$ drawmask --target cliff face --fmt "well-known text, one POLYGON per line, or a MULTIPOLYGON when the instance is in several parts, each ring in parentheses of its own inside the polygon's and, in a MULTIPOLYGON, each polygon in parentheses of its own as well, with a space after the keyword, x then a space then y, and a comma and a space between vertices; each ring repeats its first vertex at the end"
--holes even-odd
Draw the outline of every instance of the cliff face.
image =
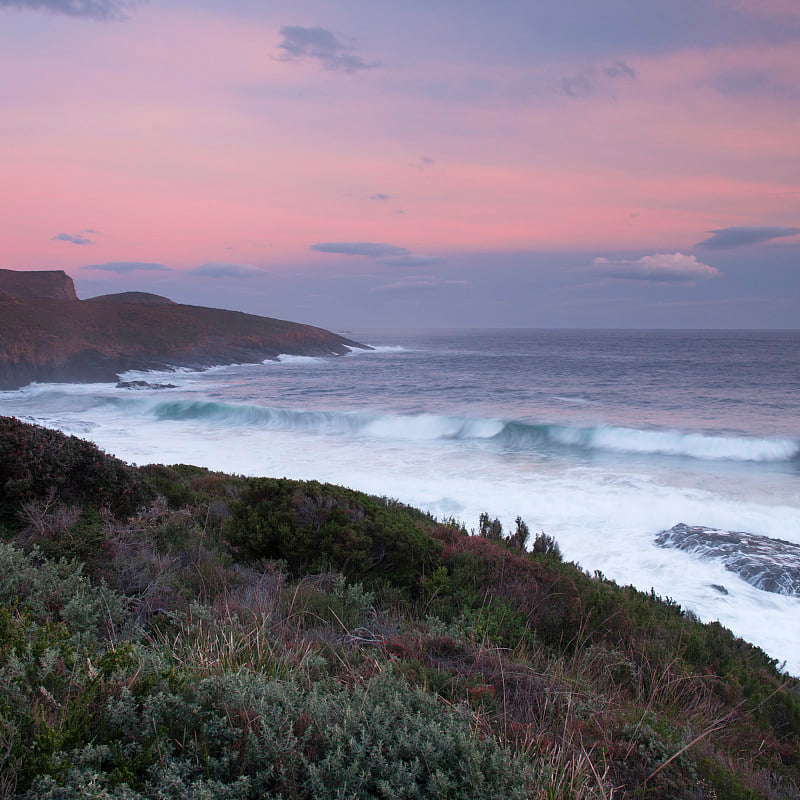
MULTIPOLYGON (((73 291, 71 299, 23 295, 0 294, 0 389, 17 389, 31 382, 115 382, 119 373, 132 369, 202 368, 230 363, 254 363, 283 354, 322 356, 345 354, 350 347, 364 346, 318 327, 236 312, 164 302, 142 302, 135 296, 131 302, 117 296, 81 301, 75 298, 71 280, 62 273, 51 273, 64 275, 73 291)), ((24 288, 33 285, 22 280, 24 288)), ((5 285, 13 286, 13 278, 5 285)))
POLYGON ((78 301, 72 279, 63 270, 45 271, 20 271, 4 269, 0 269, 0 292, 17 297, 32 297, 47 298, 64 301, 78 301))

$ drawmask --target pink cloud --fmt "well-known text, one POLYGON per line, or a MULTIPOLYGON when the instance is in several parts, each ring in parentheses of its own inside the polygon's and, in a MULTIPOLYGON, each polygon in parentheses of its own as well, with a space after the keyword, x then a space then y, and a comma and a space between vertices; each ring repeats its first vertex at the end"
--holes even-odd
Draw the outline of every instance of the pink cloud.
POLYGON ((678 252, 674 253, 661 253, 645 256, 635 260, 616 260, 599 257, 592 261, 592 271, 599 276, 611 279, 645 281, 659 283, 669 282, 684 283, 693 283, 697 281, 720 276, 721 272, 716 268, 698 261, 696 257, 678 252))

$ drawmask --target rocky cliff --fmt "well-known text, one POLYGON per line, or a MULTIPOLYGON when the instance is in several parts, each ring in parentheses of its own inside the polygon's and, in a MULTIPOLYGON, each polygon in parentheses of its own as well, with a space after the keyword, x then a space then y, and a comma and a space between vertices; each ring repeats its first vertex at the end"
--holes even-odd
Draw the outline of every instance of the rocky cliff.
POLYGON ((32 297, 47 298, 64 301, 78 301, 72 279, 63 270, 43 271, 20 271, 4 269, 0 269, 0 293, 18 297, 32 297))
POLYGON ((176 367, 199 369, 219 364, 254 363, 283 354, 323 356, 340 355, 359 344, 322 328, 231 311, 183 305, 152 295, 114 295, 82 301, 76 297, 71 279, 62 272, 28 273, 3 270, 0 292, 0 389, 16 389, 33 382, 113 382, 126 370, 166 369, 176 367))

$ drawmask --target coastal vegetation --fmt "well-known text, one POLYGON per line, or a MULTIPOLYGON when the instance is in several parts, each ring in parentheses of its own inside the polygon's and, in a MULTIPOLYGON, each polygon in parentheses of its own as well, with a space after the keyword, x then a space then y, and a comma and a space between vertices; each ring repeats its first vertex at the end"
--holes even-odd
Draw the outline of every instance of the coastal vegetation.
POLYGON ((186 465, 131 467, 79 439, 9 418, 0 418, 0 798, 315 798, 470 798, 722 800, 800 798, 800 684, 767 655, 716 623, 704 624, 671 600, 621 585, 563 560, 557 541, 543 532, 532 533, 520 517, 509 534, 486 511, 472 531, 461 520, 438 520, 396 500, 311 481, 235 476, 186 465))

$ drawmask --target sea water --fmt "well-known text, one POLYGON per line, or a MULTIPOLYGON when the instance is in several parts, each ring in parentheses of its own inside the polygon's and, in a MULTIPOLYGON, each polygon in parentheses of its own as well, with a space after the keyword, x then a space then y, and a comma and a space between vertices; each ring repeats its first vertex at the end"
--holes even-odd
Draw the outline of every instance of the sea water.
POLYGON ((283 357, 277 362, 216 368, 203 372, 127 373, 124 379, 175 384, 171 389, 123 389, 110 384, 33 386, 0 394, 0 412, 88 438, 109 452, 133 463, 191 463, 240 474, 282 476, 331 482, 398 499, 475 529, 484 510, 510 530, 519 514, 533 531, 555 536, 566 558, 622 583, 670 597, 705 621, 717 620, 800 675, 800 598, 758 590, 716 561, 655 545, 654 536, 680 522, 800 542, 800 332, 483 330, 393 331, 348 331, 346 336, 374 347, 338 358, 283 357))

